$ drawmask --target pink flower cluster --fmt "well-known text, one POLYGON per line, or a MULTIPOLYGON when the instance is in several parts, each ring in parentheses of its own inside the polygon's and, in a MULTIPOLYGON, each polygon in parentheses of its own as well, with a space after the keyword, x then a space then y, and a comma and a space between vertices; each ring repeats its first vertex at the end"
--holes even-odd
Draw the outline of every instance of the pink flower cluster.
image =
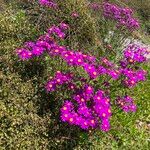
MULTIPOLYGON (((41 56, 44 52, 48 53, 51 58, 56 56, 62 59, 68 66, 72 66, 75 68, 80 67, 88 74, 89 78, 85 78, 80 76, 80 74, 64 73, 57 71, 54 76, 47 83, 45 87, 48 92, 52 92, 57 90, 65 85, 64 90, 68 92, 68 89, 70 89, 70 93, 73 93, 71 97, 71 101, 67 100, 64 103, 60 111, 61 120, 70 124, 71 125, 75 125, 85 130, 99 128, 103 131, 109 131, 110 127, 110 118, 112 114, 111 109, 110 100, 110 96, 109 91, 116 90, 115 89, 110 81, 115 80, 125 90, 131 87, 134 87, 137 83, 146 79, 146 71, 140 68, 136 69, 138 65, 146 61, 147 50, 141 46, 133 45, 129 45, 123 52, 123 59, 116 64, 112 62, 106 58, 97 58, 88 53, 84 53, 80 51, 71 50, 66 46, 59 45, 56 41, 58 39, 64 39, 66 36, 65 31, 70 28, 67 24, 62 23, 57 26, 54 25, 48 29, 47 33, 39 37, 37 41, 33 42, 28 42, 24 43, 23 47, 16 50, 17 54, 21 60, 27 60, 41 56), (103 84, 108 89, 99 89, 99 84, 95 84, 95 87, 91 86, 90 83, 96 83, 101 80, 94 80, 101 76, 105 76, 106 81, 101 83, 103 88, 103 84), (81 84, 77 86, 77 82, 81 84), (96 92, 94 91, 96 88, 96 92)), ((104 15, 110 18, 116 19, 118 23, 123 25, 131 29, 139 26, 132 17, 132 10, 125 8, 121 8, 117 6, 105 2, 103 6, 104 10, 104 15)), ((123 98, 118 97, 117 103, 121 109, 126 112, 136 112, 136 106, 134 103, 132 98, 128 96, 124 96, 123 98)), ((47 0, 41 0, 40 3, 46 6, 50 5, 51 2, 47 0)))
MULTIPOLYGON (((51 53, 50 50, 54 51, 52 50, 57 47, 58 47, 58 50, 62 49, 59 47, 61 46, 57 46, 56 42, 55 41, 53 37, 52 39, 52 35, 54 35, 61 39, 64 39, 65 37, 65 30, 69 28, 69 26, 68 25, 64 23, 60 23, 58 27, 57 26, 53 26, 50 28, 49 28, 47 33, 39 37, 39 38, 36 42, 32 42, 30 41, 25 43, 22 48, 17 49, 16 52, 18 54, 19 58, 23 60, 27 60, 32 58, 36 56, 40 56, 45 52, 51 53)), ((57 54, 57 50, 56 50, 53 52, 57 54)))
POLYGON ((39 0, 39 3, 40 5, 52 8, 57 8, 57 3, 53 2, 55 1, 49 0, 39 0))
POLYGON ((137 63, 135 62, 141 63, 145 61, 146 61, 146 57, 149 52, 148 52, 146 47, 141 47, 140 45, 134 44, 132 44, 128 46, 124 51, 124 56, 128 62, 133 63, 137 63))
POLYGON ((146 79, 147 72, 145 70, 141 69, 140 69, 136 71, 135 71, 132 69, 126 68, 128 69, 124 69, 122 72, 122 73, 125 77, 125 80, 123 81, 126 86, 130 87, 134 87, 137 83, 141 81, 145 81, 146 79))
POLYGON ((103 4, 103 12, 105 17, 108 18, 112 19, 117 21, 119 27, 120 26, 124 26, 130 30, 135 30, 139 28, 140 27, 139 22, 138 20, 133 17, 133 13, 132 9, 128 8, 120 7, 114 4, 113 4, 106 2, 104 3, 103 4))
POLYGON ((113 80, 118 80, 122 76, 124 77, 121 79, 123 84, 128 87, 134 87, 138 82, 146 80, 146 71, 145 71, 141 69, 136 70, 138 69, 132 68, 137 64, 142 63, 146 61, 146 55, 148 54, 147 49, 135 44, 131 45, 128 46, 124 51, 124 57, 120 62, 120 68, 118 65, 118 67, 106 58, 101 58, 99 62, 96 62, 96 58, 97 57, 86 54, 82 53, 84 52, 78 51, 68 50, 65 46, 61 46, 57 44, 52 36, 54 34, 58 37, 63 39, 65 35, 64 31, 70 27, 66 24, 62 23, 58 26, 59 27, 53 26, 47 30, 49 32, 44 35, 40 36, 40 38, 35 42, 26 42, 22 48, 17 49, 17 53, 19 57, 23 60, 27 60, 35 56, 40 56, 46 51, 51 57, 58 56, 62 59, 70 66, 78 67, 82 67, 88 75, 89 75, 90 79, 94 79, 100 76, 101 75, 106 75, 110 76, 113 80))
POLYGON ((140 45, 133 44, 128 46, 127 47, 124 51, 124 57, 120 62, 121 70, 122 74, 125 78, 124 77, 123 83, 128 87, 134 87, 137 83, 141 81, 145 81, 146 79, 147 72, 144 70, 140 68, 138 69, 134 66, 139 66, 139 64, 145 62, 147 60, 147 56, 149 52, 148 52, 146 48, 140 46, 140 45))
POLYGON ((121 109, 125 112, 135 112, 137 108, 133 100, 130 96, 125 96, 121 98, 119 98, 117 99, 117 103, 121 109))
POLYGON ((55 25, 48 29, 48 34, 50 35, 54 34, 60 38, 60 39, 64 39, 66 35, 65 35, 64 31, 68 29, 70 27, 66 24, 65 23, 61 23, 58 27, 56 26, 55 25))
POLYGON ((55 78, 53 78, 47 82, 46 86, 46 90, 49 92, 55 91, 58 86, 69 83, 70 81, 71 83, 72 78, 72 74, 70 73, 65 74, 60 72, 61 71, 57 71, 54 77, 55 78))
POLYGON ((94 110, 98 116, 101 120, 101 130, 106 131, 108 131, 110 128, 109 117, 110 119, 112 112, 111 114, 110 100, 108 96, 106 96, 105 92, 101 90, 98 90, 94 96, 93 98, 94 100, 94 107, 93 105, 94 110))
POLYGON ((78 104, 76 105, 70 101, 65 101, 61 109, 61 118, 63 122, 67 122, 72 125, 76 125, 85 130, 97 128, 99 128, 103 131, 108 131, 110 128, 109 117, 110 119, 111 113, 110 102, 109 98, 105 96, 104 92, 102 90, 98 90, 94 95, 94 88, 88 85, 86 85, 81 89, 76 91, 76 92, 73 96, 73 100, 78 104), (87 106, 87 103, 90 103, 90 106, 87 106))

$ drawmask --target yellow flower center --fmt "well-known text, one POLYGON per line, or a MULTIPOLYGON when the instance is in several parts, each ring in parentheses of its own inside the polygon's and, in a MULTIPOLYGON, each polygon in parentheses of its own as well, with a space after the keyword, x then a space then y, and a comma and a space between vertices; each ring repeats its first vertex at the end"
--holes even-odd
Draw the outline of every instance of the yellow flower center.
POLYGON ((50 84, 49 86, 51 89, 52 85, 52 84, 50 84))
POLYGON ((132 80, 131 83, 132 84, 134 84, 136 82, 132 80))
POLYGON ((100 97, 97 97, 98 100, 100 100, 100 97))
POLYGON ((96 122, 93 120, 91 120, 91 123, 94 124, 96 122))
POLYGON ((69 121, 72 122, 73 122, 73 118, 70 118, 69 121))
POLYGON ((55 52, 59 52, 58 48, 57 50, 56 48, 55 52))
POLYGON ((111 113, 111 111, 112 110, 108 109, 108 112, 111 113))
POLYGON ((58 79, 57 78, 57 82, 60 82, 62 80, 58 79))
POLYGON ((63 115, 67 118, 68 116, 68 114, 63 115))
POLYGON ((87 125, 87 122, 84 122, 84 125, 87 125))
POLYGON ((88 90, 91 90, 93 88, 89 87, 88 86, 88 90))
POLYGON ((104 117, 107 115, 104 113, 101 115, 104 117))
POLYGON ((63 110, 67 110, 67 107, 63 107, 63 110))
POLYGON ((81 62, 81 59, 78 59, 78 62, 81 62))
POLYGON ((82 97, 81 100, 83 103, 85 101, 82 97))
POLYGON ((97 75, 97 72, 93 72, 93 75, 97 75))

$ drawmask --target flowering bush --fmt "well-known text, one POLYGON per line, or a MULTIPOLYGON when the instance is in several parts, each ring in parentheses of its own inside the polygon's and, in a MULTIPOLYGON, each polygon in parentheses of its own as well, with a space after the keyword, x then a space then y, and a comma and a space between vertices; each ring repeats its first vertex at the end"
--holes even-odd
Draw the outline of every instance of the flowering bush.
POLYGON ((103 4, 104 16, 108 18, 110 18, 116 20, 118 24, 117 23, 118 28, 120 26, 124 26, 130 30, 135 30, 139 28, 139 23, 137 19, 133 18, 133 10, 129 8, 126 8, 120 7, 116 5, 109 3, 108 4, 107 2, 103 4))
MULTIPOLYGON (((111 57, 105 57, 99 56, 99 54, 87 51, 70 49, 67 45, 63 44, 68 35, 68 31, 71 26, 63 21, 58 26, 54 25, 49 28, 45 34, 41 36, 34 42, 30 41, 25 43, 22 47, 17 49, 16 52, 18 54, 19 58, 25 61, 39 57, 45 56, 45 52, 52 58, 58 60, 58 64, 54 64, 60 66, 61 66, 61 70, 56 70, 54 77, 50 77, 50 80, 46 83, 45 88, 47 92, 57 93, 57 91, 61 92, 64 97, 64 100, 61 108, 60 109, 60 117, 63 122, 66 122, 71 125, 75 125, 85 130, 99 128, 103 131, 109 131, 110 127, 110 119, 112 115, 112 105, 117 104, 124 112, 135 112, 137 109, 133 99, 128 95, 128 91, 132 88, 139 82, 146 80, 146 71, 142 69, 139 65, 146 62, 146 56, 148 53, 147 49, 138 45, 134 44, 130 44, 125 48, 122 49, 122 53, 119 53, 120 56, 119 59, 114 61, 111 57), (111 96, 115 94, 115 99, 111 96)), ((130 9, 121 8, 115 5, 107 3, 103 3, 103 11, 104 17, 116 20, 119 26, 124 26, 131 30, 139 28, 139 24, 137 20, 133 18, 132 14, 133 14, 132 10, 130 9)), ((46 0, 38 0, 41 5, 50 7, 57 6, 54 2, 46 0)), ((79 14, 74 13, 70 16, 75 17, 79 17, 79 14)))
POLYGON ((51 0, 52 1, 48 0, 39 0, 39 4, 44 5, 42 6, 46 6, 52 8, 56 8, 57 6, 57 4, 51 0))

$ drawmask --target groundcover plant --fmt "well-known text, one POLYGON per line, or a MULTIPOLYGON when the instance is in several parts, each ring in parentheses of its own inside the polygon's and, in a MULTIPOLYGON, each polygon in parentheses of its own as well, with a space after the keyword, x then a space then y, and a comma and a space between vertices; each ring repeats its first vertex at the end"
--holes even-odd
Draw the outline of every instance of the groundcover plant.
MULTIPOLYGON (((147 48, 135 43, 131 43, 124 47, 123 31, 131 33, 141 27, 138 20, 134 18, 133 10, 129 8, 119 6, 111 3, 106 2, 101 4, 94 3, 90 3, 89 6, 93 11, 102 10, 103 18, 106 24, 111 20, 114 24, 115 30, 119 31, 119 36, 114 38, 119 40, 122 45, 121 49, 114 59, 113 52, 107 55, 107 51, 104 51, 102 56, 99 52, 86 51, 86 49, 82 50, 73 49, 64 44, 70 30, 71 26, 64 20, 57 24, 53 25, 42 35, 35 41, 26 41, 21 48, 16 49, 16 53, 20 59, 26 62, 40 57, 44 58, 48 56, 53 60, 57 59, 57 63, 53 67, 55 71, 53 77, 50 77, 45 86, 46 92, 54 94, 57 98, 61 100, 62 106, 60 109, 60 117, 61 121, 67 123, 72 126, 77 126, 85 131, 90 130, 99 129, 105 132, 110 130, 110 119, 113 114, 112 106, 115 105, 126 113, 132 112, 136 112, 137 108, 133 98, 128 94, 138 83, 146 80, 147 71, 142 68, 142 66, 147 60, 147 56, 149 52, 147 48), (60 70, 55 70, 56 66, 59 66, 60 70)), ((56 2, 48 0, 39 0, 39 4, 50 9, 59 9, 59 6, 56 2)), ((73 19, 77 19, 80 16, 76 10, 70 14, 73 19)), ((110 49, 113 47, 105 42, 106 39, 103 39, 105 48, 110 49)))

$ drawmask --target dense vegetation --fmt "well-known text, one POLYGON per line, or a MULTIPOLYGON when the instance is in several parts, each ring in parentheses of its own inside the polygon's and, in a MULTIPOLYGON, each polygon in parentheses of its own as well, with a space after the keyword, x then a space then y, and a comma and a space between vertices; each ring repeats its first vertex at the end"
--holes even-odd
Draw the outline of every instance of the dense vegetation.
MULTIPOLYGON (((102 22, 98 11, 91 11, 87 5, 87 0, 64 0, 63 2, 55 1, 61 6, 61 11, 58 11, 40 6, 37 1, 34 0, 31 2, 27 0, 15 0, 15 2, 7 1, 2 3, 0 10, 0 52, 1 56, 0 61, 1 70, 0 75, 1 86, 0 93, 1 98, 0 105, 0 149, 21 149, 73 149, 139 149, 148 149, 149 145, 149 131, 150 127, 149 123, 150 97, 150 72, 148 72, 147 81, 139 84, 131 92, 138 107, 137 112, 132 114, 131 113, 127 114, 117 109, 111 119, 111 129, 108 133, 104 133, 98 130, 91 132, 85 132, 76 127, 69 126, 61 122, 59 116, 59 109, 61 105, 54 95, 46 93, 44 86, 48 77, 54 75, 54 71, 51 67, 56 65, 57 61, 53 60, 48 57, 40 58, 25 62, 20 61, 16 55, 15 49, 21 46, 25 42, 31 40, 35 40, 48 29, 51 25, 59 23, 64 20, 71 25, 68 38, 62 43, 67 45, 73 49, 99 50, 109 51, 110 54, 116 48, 120 46, 117 40, 117 38, 113 37, 110 44, 114 47, 111 52, 105 43, 104 39, 108 36, 106 33, 113 28, 112 24, 106 24, 102 22), (73 20, 70 14, 77 10, 80 17, 73 20), (106 31, 102 30, 105 26, 106 31)), ((143 31, 148 35, 149 33, 149 11, 150 7, 144 3, 138 3, 138 0, 134 0, 134 3, 124 3, 120 5, 129 5, 137 11, 137 15, 141 20, 142 30, 134 33, 124 33, 128 37, 140 34, 141 40, 146 41, 143 31)), ((149 62, 142 67, 149 71, 150 67, 149 62)), ((117 1, 112 0, 112 2, 118 3, 117 1)), ((58 65, 55 70, 59 69, 58 65)), ((101 3, 101 1, 96 0, 101 3)))

